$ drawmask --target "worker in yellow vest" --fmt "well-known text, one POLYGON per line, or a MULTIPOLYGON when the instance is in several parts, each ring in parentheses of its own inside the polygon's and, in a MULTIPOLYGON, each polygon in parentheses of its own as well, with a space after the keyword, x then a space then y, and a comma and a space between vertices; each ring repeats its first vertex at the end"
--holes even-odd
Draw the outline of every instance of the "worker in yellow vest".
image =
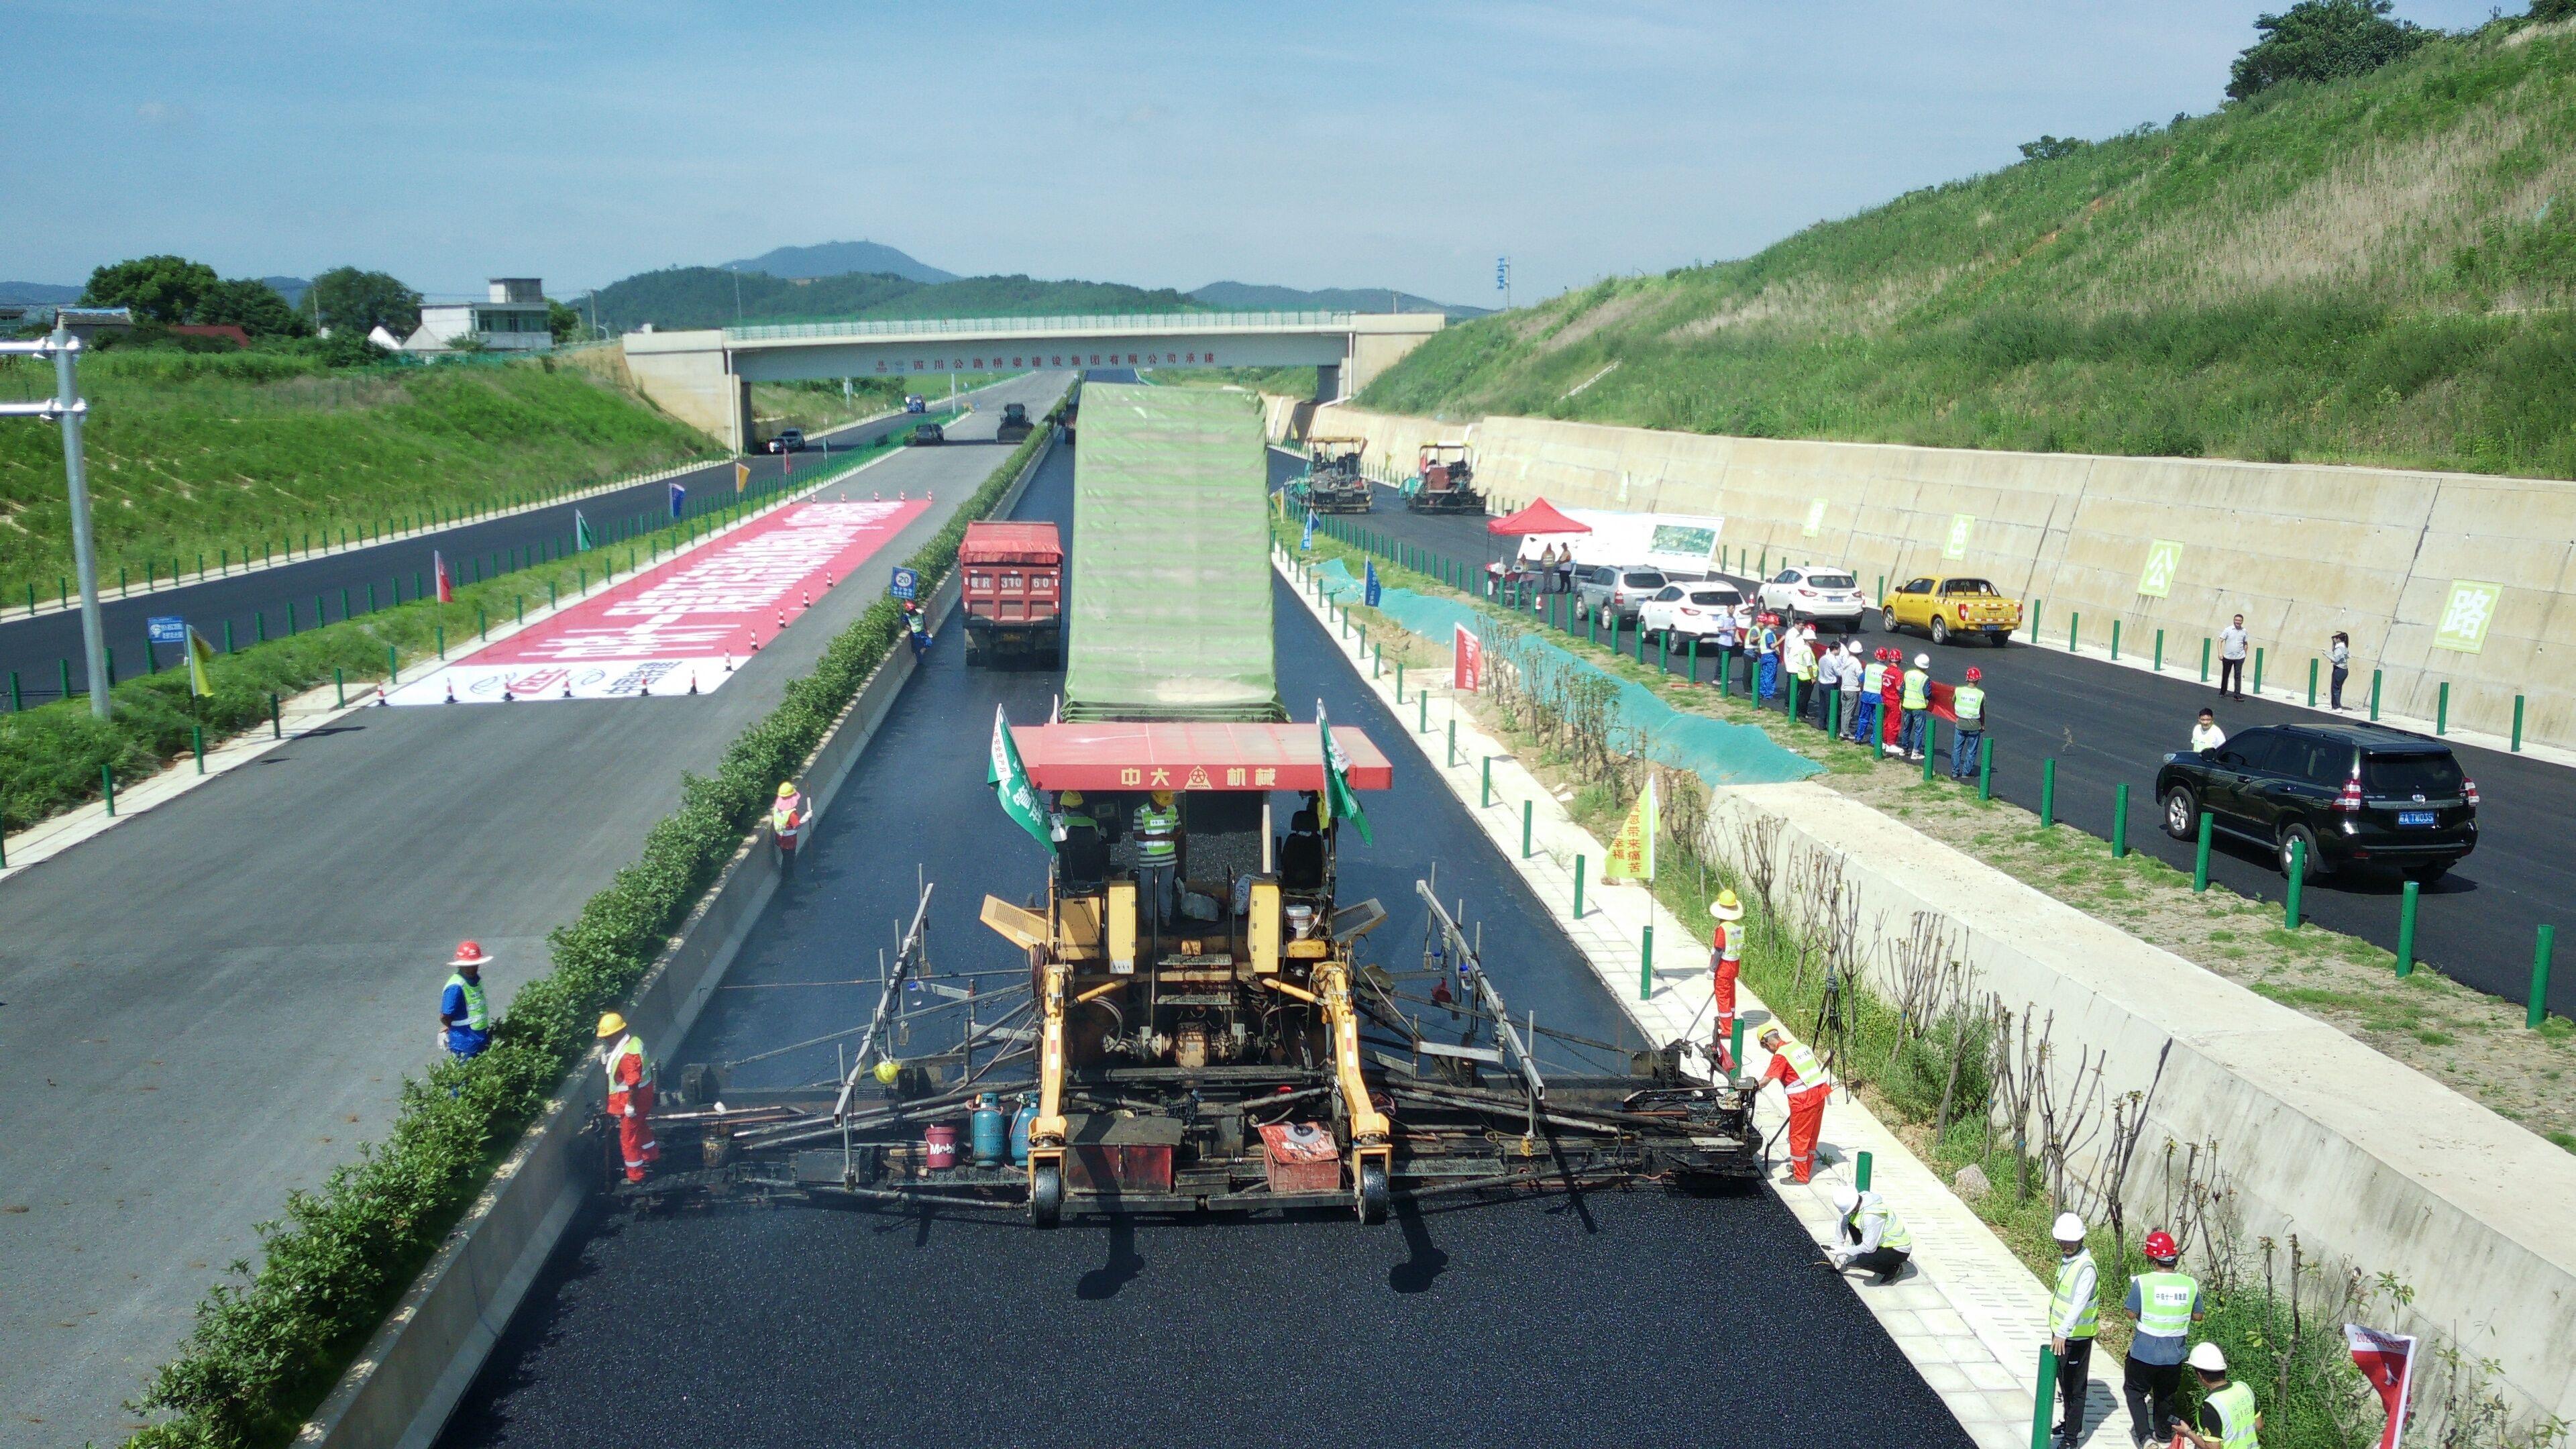
POLYGON ((1900 745, 1905 759, 1918 762, 1923 759, 1929 718, 1929 654, 1917 653, 1912 666, 1903 672, 1901 688, 1902 730, 1900 745))
POLYGON ((2158 1229, 2147 1234, 2142 1250, 2153 1271, 2133 1276, 2122 1308, 2136 1324, 2123 1369, 2122 1394, 2131 1416, 2133 1440, 2160 1445, 2170 1443, 2173 1409, 2185 1358, 2185 1339, 2191 1327, 2204 1316, 2197 1281, 2177 1269, 2181 1248, 2171 1233, 2158 1229))
POLYGON ((2062 1406, 2061 1421, 2055 1431, 2057 1441, 2070 1449, 2082 1441, 2091 1352, 2097 1332, 2098 1308, 2098 1271, 2086 1245, 2087 1227, 2077 1214, 2063 1211, 2055 1220, 2052 1231, 2062 1257, 2054 1280, 2048 1322, 2052 1348, 2059 1361, 2058 1376, 2062 1406))
POLYGON ((1758 1039, 1771 1058, 1761 1082, 1780 1082, 1789 1101, 1788 1141, 1792 1180, 1803 1185, 1812 1180, 1815 1152, 1820 1137, 1822 1117, 1833 1083, 1829 1074, 1806 1043, 1789 1038, 1776 1023, 1766 1026, 1758 1039))
POLYGON ((1833 1200, 1839 1217, 1836 1244, 1827 1251, 1837 1270, 1864 1269, 1874 1273, 1877 1285, 1893 1283, 1910 1260, 1912 1241, 1909 1230, 1878 1193, 1845 1186, 1836 1189, 1833 1200))
POLYGON ((619 1012, 604 1013, 597 1026, 597 1036, 602 1044, 607 1075, 606 1111, 617 1121, 625 1178, 628 1183, 643 1183, 649 1166, 660 1153, 649 1123, 656 1097, 654 1067, 640 1039, 619 1012))
POLYGON ((1732 1050, 1745 911, 1733 889, 1723 889, 1709 909, 1716 922, 1712 939, 1713 1001, 1716 1012, 1715 1039, 1709 1056, 1729 1075, 1737 1069, 1732 1050))
POLYGON ((2224 1353, 2215 1343, 2204 1341, 2194 1346, 2188 1360, 2203 1392, 2198 1430, 2187 1424, 2177 1424, 2178 1431, 2200 1449, 2259 1449, 2259 1432, 2262 1421, 2251 1387, 2230 1380, 2224 1353))
POLYGON ((1965 672, 1965 682, 1953 692, 1954 732, 1952 746, 1951 772, 1955 780, 1966 780, 1976 773, 1986 724, 1986 695, 1981 686, 1982 670, 1972 665, 1965 672))
POLYGON ((782 866, 792 863, 807 822, 807 812, 799 790, 791 780, 778 785, 771 815, 774 843, 782 866))
POLYGON ((1159 928, 1168 911, 1167 898, 1171 891, 1177 860, 1177 839, 1180 817, 1173 791, 1157 790, 1134 808, 1133 819, 1137 854, 1139 897, 1159 946, 1159 928))

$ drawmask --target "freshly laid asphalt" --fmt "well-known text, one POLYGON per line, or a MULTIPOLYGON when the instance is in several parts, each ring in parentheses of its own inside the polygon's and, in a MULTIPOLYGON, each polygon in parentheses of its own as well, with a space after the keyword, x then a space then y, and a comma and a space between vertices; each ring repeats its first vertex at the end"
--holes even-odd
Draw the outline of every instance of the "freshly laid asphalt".
MULTIPOLYGON (((2264 725, 2320 722, 2335 717, 2275 701, 2222 699, 2197 681, 2197 662, 2158 674, 2026 644, 1934 646, 1921 636, 1870 629, 1861 634, 1865 649, 1885 644, 1932 656, 1934 677, 1955 683, 1969 664, 1981 667, 1988 696, 1996 795, 2035 811, 2040 803, 2044 759, 2057 759, 2056 810, 2060 823, 2108 840, 2118 784, 2129 785, 2128 844, 2187 872, 2194 866, 2195 843, 2166 837, 2152 791, 2165 754, 2182 748, 2199 708, 2210 707, 2229 733, 2264 725)), ((2449 741, 2482 796, 2478 850, 2438 882, 2421 889, 2416 956, 2464 984, 2517 1003, 2528 1001, 2537 926, 2576 923, 2576 852, 2569 849, 2568 823, 2576 821, 2576 770, 2535 758, 2449 741)), ((2303 890, 2302 915, 2318 925, 2396 950, 2402 891, 2395 875, 2345 872, 2303 890)), ((1397 491, 1380 487, 1372 514, 1348 516, 1357 525, 1478 568, 1513 545, 1486 534, 1484 518, 1408 514, 1397 491)), ((2213 851, 2211 879, 2247 898, 2282 903, 2286 884, 2268 848, 2222 837, 2213 851)), ((2576 975, 2562 952, 2548 992, 2552 1011, 2576 1017, 2576 975)), ((1295 476, 1302 462, 1273 449, 1272 482, 1295 476)), ((2355 670, 2361 681, 2346 697, 2366 699, 2366 669, 2355 670)), ((1714 678, 1714 662, 1702 662, 1700 676, 1714 678)), ((1940 770, 1947 779, 1947 727, 1940 770)))
MULTIPOLYGON (((231 1261, 257 1253, 253 1223, 276 1217, 290 1189, 312 1187, 390 1124, 401 1077, 435 1060, 435 1003, 455 941, 474 936, 499 957, 486 977, 498 1006, 545 964, 544 937, 633 857, 645 831, 675 804, 683 771, 705 771, 884 587, 890 569, 934 533, 1005 454, 990 443, 906 450, 870 466, 865 486, 935 491, 940 502, 711 695, 366 711, 287 745, 0 883, 0 1329, 0 1445, 119 1442, 135 1420, 118 1409, 185 1335, 193 1306, 231 1261)), ((1003 400, 1043 410, 1067 379, 1059 372, 1008 381, 955 434, 987 440, 1003 400)))
MULTIPOLYGON (((1701 1200, 1642 1190, 1433 1213, 1364 1229, 1338 1214, 1297 1222, 1027 1226, 800 1207, 595 1216, 566 1240, 447 1428, 445 1445, 706 1445, 1112 1443, 1125 1445, 1598 1443, 1677 1434, 1708 1445, 1965 1445, 1966 1437, 1772 1196, 1757 1189, 1701 1200)), ((1045 718, 1061 676, 966 669, 952 628, 899 701, 695 1031, 664 1063, 735 1060, 856 1024, 873 1004, 875 956, 913 906, 917 870, 936 884, 929 937, 935 973, 1015 972, 1017 954, 973 920, 986 891, 1017 900, 1043 888, 1044 850, 1003 818, 982 784, 994 708, 1023 723, 1045 718)), ((1436 860, 1441 894, 1483 924, 1486 957, 1516 1013, 1536 1009, 1541 1027, 1636 1043, 1615 1005, 1503 862, 1283 588, 1276 595, 1282 699, 1303 719, 1321 699, 1337 723, 1364 727, 1396 763, 1394 788, 1367 797, 1375 842, 1343 836, 1342 896, 1376 896, 1391 912, 1362 955, 1397 972, 1420 966, 1424 916, 1411 885, 1436 860)), ((740 1067, 738 1085, 828 1080, 835 1053, 826 1045, 740 1067)), ((1061 457, 1035 486, 1020 516, 1066 519, 1070 479, 1061 457)))
MULTIPOLYGON (((146 668, 146 620, 156 616, 180 616, 218 645, 227 622, 242 648, 252 643, 263 620, 271 635, 285 633, 291 604, 300 628, 315 626, 317 598, 330 623, 343 618, 342 589, 360 615, 371 584, 389 608, 398 584, 408 592, 431 570, 433 550, 444 555, 457 578, 468 578, 469 560, 508 558, 514 550, 570 545, 577 509, 601 536, 618 520, 668 520, 668 486, 681 483, 694 501, 733 496, 735 464, 749 465, 755 484, 812 471, 830 460, 819 446, 792 459, 760 453, 717 461, 671 478, 566 502, 172 588, 116 596, 113 579, 103 580, 102 626, 121 681, 146 668)), ((74 692, 89 688, 78 609, 29 615, 0 599, 0 688, 14 671, 28 707, 60 698, 63 662, 68 661, 74 692)), ((855 447, 912 427, 912 419, 900 416, 834 431, 829 441, 834 449, 855 447)), ((1007 383, 966 396, 993 399, 992 406, 1018 397, 1007 383)), ((175 645, 156 650, 161 667, 169 668, 181 658, 175 645)))

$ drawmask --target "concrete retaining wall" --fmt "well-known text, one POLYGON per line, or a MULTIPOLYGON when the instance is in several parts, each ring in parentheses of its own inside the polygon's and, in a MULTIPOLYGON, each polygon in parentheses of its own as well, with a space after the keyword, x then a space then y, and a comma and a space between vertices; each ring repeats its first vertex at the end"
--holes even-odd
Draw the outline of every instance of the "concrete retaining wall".
MULTIPOLYGON (((327 1449, 428 1449, 599 1177, 600 1145, 581 1130, 604 1091, 603 1070, 595 1061, 576 1073, 496 1173, 491 1183, 294 1441, 327 1449)), ((685 1037, 778 885, 778 869, 757 835, 748 839, 622 1011, 647 1042, 673 1047, 685 1037)), ((916 668, 913 652, 898 643, 841 714, 800 773, 821 830, 838 790, 916 668)), ((931 615, 942 627, 959 600, 959 579, 953 570, 932 600, 931 615)), ((1055 446, 1050 441, 1033 456, 999 505, 1007 513, 1055 446)))
POLYGON ((1335 406, 1314 411, 1313 433, 1370 437, 1369 461, 1408 469, 1422 441, 1471 441, 1480 482, 1512 507, 1542 495, 1564 505, 1724 516, 1724 546, 1757 561, 1843 563, 1869 584, 1943 571, 1980 574, 2042 607, 2040 626, 2056 642, 2079 613, 2084 639, 2104 639, 2117 618, 2130 648, 2144 653, 2163 629, 2167 658, 2196 669, 2201 642, 2240 611, 2266 656, 2269 683, 2300 683, 2335 629, 2350 633, 2360 691, 2379 667, 2388 713, 2433 719, 2447 681, 2452 724, 2504 736, 2512 730, 2515 696, 2526 695, 2525 738, 2558 746, 2576 742, 2576 483, 2399 470, 2003 452, 1726 437, 1505 417, 1455 424, 1335 406), (2438 645, 2445 623, 2487 618, 2475 653, 2438 645))
POLYGON ((2308 1259, 2391 1273, 2414 1289, 2413 1326, 2441 1332, 2473 1357, 2495 1359, 2521 1412, 2576 1416, 2576 1158, 2448 1088, 2315 1021, 2046 896, 1859 803, 1808 782, 1717 791, 1702 846, 1711 857, 1743 865, 1748 829, 1778 832, 1772 906, 1799 927, 1816 879, 1798 860, 1819 855, 1835 861, 1856 902, 1863 970, 1883 997, 1895 998, 1896 950, 1926 920, 1949 940, 1946 956, 1971 968, 1977 992, 1996 992, 2010 1010, 2053 1019, 2057 1071, 2071 1072, 2084 1048, 2107 1057, 2107 1093, 2146 1091, 2162 1064, 2128 1202, 2163 1202, 2162 1144, 2217 1142, 2246 1237, 2298 1235, 2308 1259))

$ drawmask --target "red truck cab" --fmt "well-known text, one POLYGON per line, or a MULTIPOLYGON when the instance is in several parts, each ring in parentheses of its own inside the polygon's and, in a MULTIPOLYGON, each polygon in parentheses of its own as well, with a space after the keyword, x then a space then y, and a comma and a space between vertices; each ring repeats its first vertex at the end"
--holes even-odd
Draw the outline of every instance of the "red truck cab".
POLYGON ((1064 556, 1057 526, 1047 522, 981 521, 969 523, 960 550, 968 663, 983 664, 998 656, 1056 665, 1061 659, 1064 556))

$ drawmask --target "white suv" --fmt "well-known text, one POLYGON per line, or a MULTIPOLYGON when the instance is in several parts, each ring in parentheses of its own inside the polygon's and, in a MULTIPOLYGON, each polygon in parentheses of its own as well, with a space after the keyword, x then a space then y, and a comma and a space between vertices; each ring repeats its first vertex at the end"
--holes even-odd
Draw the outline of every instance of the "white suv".
POLYGON ((1833 567, 1807 565, 1783 569, 1773 578, 1760 585, 1759 596, 1762 609, 1780 614, 1788 623, 1809 620, 1840 624, 1846 633, 1858 633, 1867 601, 1851 572, 1833 567))
POLYGON ((1639 614, 1640 628, 1648 634, 1666 634, 1676 643, 1694 636, 1705 638, 1716 635, 1723 617, 1744 602, 1741 592, 1732 585, 1712 581, 1669 585, 1641 604, 1639 614))

